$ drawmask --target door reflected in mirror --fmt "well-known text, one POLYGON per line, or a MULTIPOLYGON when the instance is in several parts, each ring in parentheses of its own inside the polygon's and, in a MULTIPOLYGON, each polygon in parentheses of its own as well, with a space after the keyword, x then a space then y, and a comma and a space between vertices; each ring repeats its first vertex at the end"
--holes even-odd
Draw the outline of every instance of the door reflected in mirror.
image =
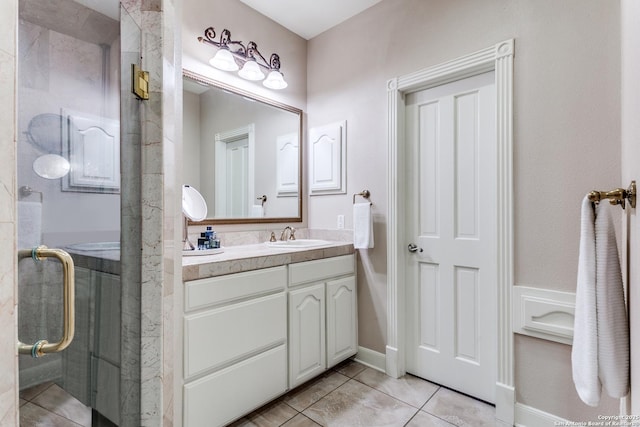
POLYGON ((183 146, 184 164, 183 183, 198 189, 208 205, 210 216, 201 223, 222 224, 227 223, 302 222, 301 180, 302 174, 302 110, 251 94, 189 71, 183 70, 183 146))

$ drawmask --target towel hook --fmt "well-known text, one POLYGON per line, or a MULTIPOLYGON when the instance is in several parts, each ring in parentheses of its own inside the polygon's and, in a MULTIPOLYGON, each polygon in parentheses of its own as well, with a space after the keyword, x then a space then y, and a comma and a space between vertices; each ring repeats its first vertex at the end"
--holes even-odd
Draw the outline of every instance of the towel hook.
POLYGON ((625 199, 628 200, 632 208, 636 208, 636 182, 634 179, 627 189, 619 188, 609 191, 599 191, 595 190, 590 192, 588 195, 589 200, 594 203, 598 203, 602 200, 608 199, 612 205, 621 205, 624 210, 625 206, 625 199))

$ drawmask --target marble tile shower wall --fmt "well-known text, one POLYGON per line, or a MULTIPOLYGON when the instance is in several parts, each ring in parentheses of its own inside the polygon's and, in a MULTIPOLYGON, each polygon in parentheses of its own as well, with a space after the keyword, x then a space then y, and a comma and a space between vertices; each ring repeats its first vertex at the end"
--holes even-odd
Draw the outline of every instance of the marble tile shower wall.
POLYGON ((122 4, 141 29, 142 66, 150 75, 150 99, 140 104, 142 131, 140 154, 140 191, 141 245, 140 344, 141 348, 140 385, 140 425, 173 425, 175 416, 173 408, 181 399, 174 399, 174 339, 173 335, 174 311, 174 287, 181 281, 180 270, 180 246, 174 243, 179 240, 179 219, 175 213, 180 212, 177 186, 181 147, 176 137, 176 100, 174 96, 180 65, 176 60, 174 40, 177 33, 175 7, 172 0, 123 0, 122 4))
POLYGON ((16 285, 17 265, 15 253, 16 247, 16 169, 16 116, 15 112, 17 47, 16 38, 18 15, 18 0, 7 0, 2 2, 2 13, 0 13, 0 151, 2 155, 2 167, 0 167, 0 255, 0 318, 0 364, 3 368, 3 375, 0 375, 0 425, 18 425, 18 404, 17 381, 18 364, 15 346, 17 339, 17 319, 16 310, 17 298, 16 285))

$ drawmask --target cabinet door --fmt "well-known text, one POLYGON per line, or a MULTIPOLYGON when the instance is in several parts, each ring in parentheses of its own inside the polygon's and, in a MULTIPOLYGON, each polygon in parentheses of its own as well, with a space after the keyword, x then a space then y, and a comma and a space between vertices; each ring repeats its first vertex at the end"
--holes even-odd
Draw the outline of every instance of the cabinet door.
POLYGON ((326 355, 325 336, 325 294, 324 283, 314 285, 292 291, 289 295, 289 322, 290 368, 290 389, 323 372, 326 365, 325 359, 326 355))
POLYGON ((357 304, 356 283, 355 276, 350 276, 344 278, 327 282, 326 286, 327 296, 327 366, 329 368, 350 357, 357 353, 357 304))

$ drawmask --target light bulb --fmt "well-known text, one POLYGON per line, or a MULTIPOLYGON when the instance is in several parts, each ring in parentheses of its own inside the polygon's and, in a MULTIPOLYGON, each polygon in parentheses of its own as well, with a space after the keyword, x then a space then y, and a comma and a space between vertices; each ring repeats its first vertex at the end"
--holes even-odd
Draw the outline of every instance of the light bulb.
POLYGON ((216 54, 209 62, 212 66, 218 69, 225 71, 235 71, 239 69, 239 68, 232 54, 229 50, 222 48, 216 54))
POLYGON ((271 89, 278 90, 286 88, 288 85, 284 79, 282 74, 279 71, 273 70, 269 72, 267 77, 263 83, 264 86, 271 89))
POLYGON ((238 74, 243 78, 249 80, 255 81, 264 79, 265 77, 264 73, 260 70, 260 66, 253 60, 248 60, 244 65, 238 74))

